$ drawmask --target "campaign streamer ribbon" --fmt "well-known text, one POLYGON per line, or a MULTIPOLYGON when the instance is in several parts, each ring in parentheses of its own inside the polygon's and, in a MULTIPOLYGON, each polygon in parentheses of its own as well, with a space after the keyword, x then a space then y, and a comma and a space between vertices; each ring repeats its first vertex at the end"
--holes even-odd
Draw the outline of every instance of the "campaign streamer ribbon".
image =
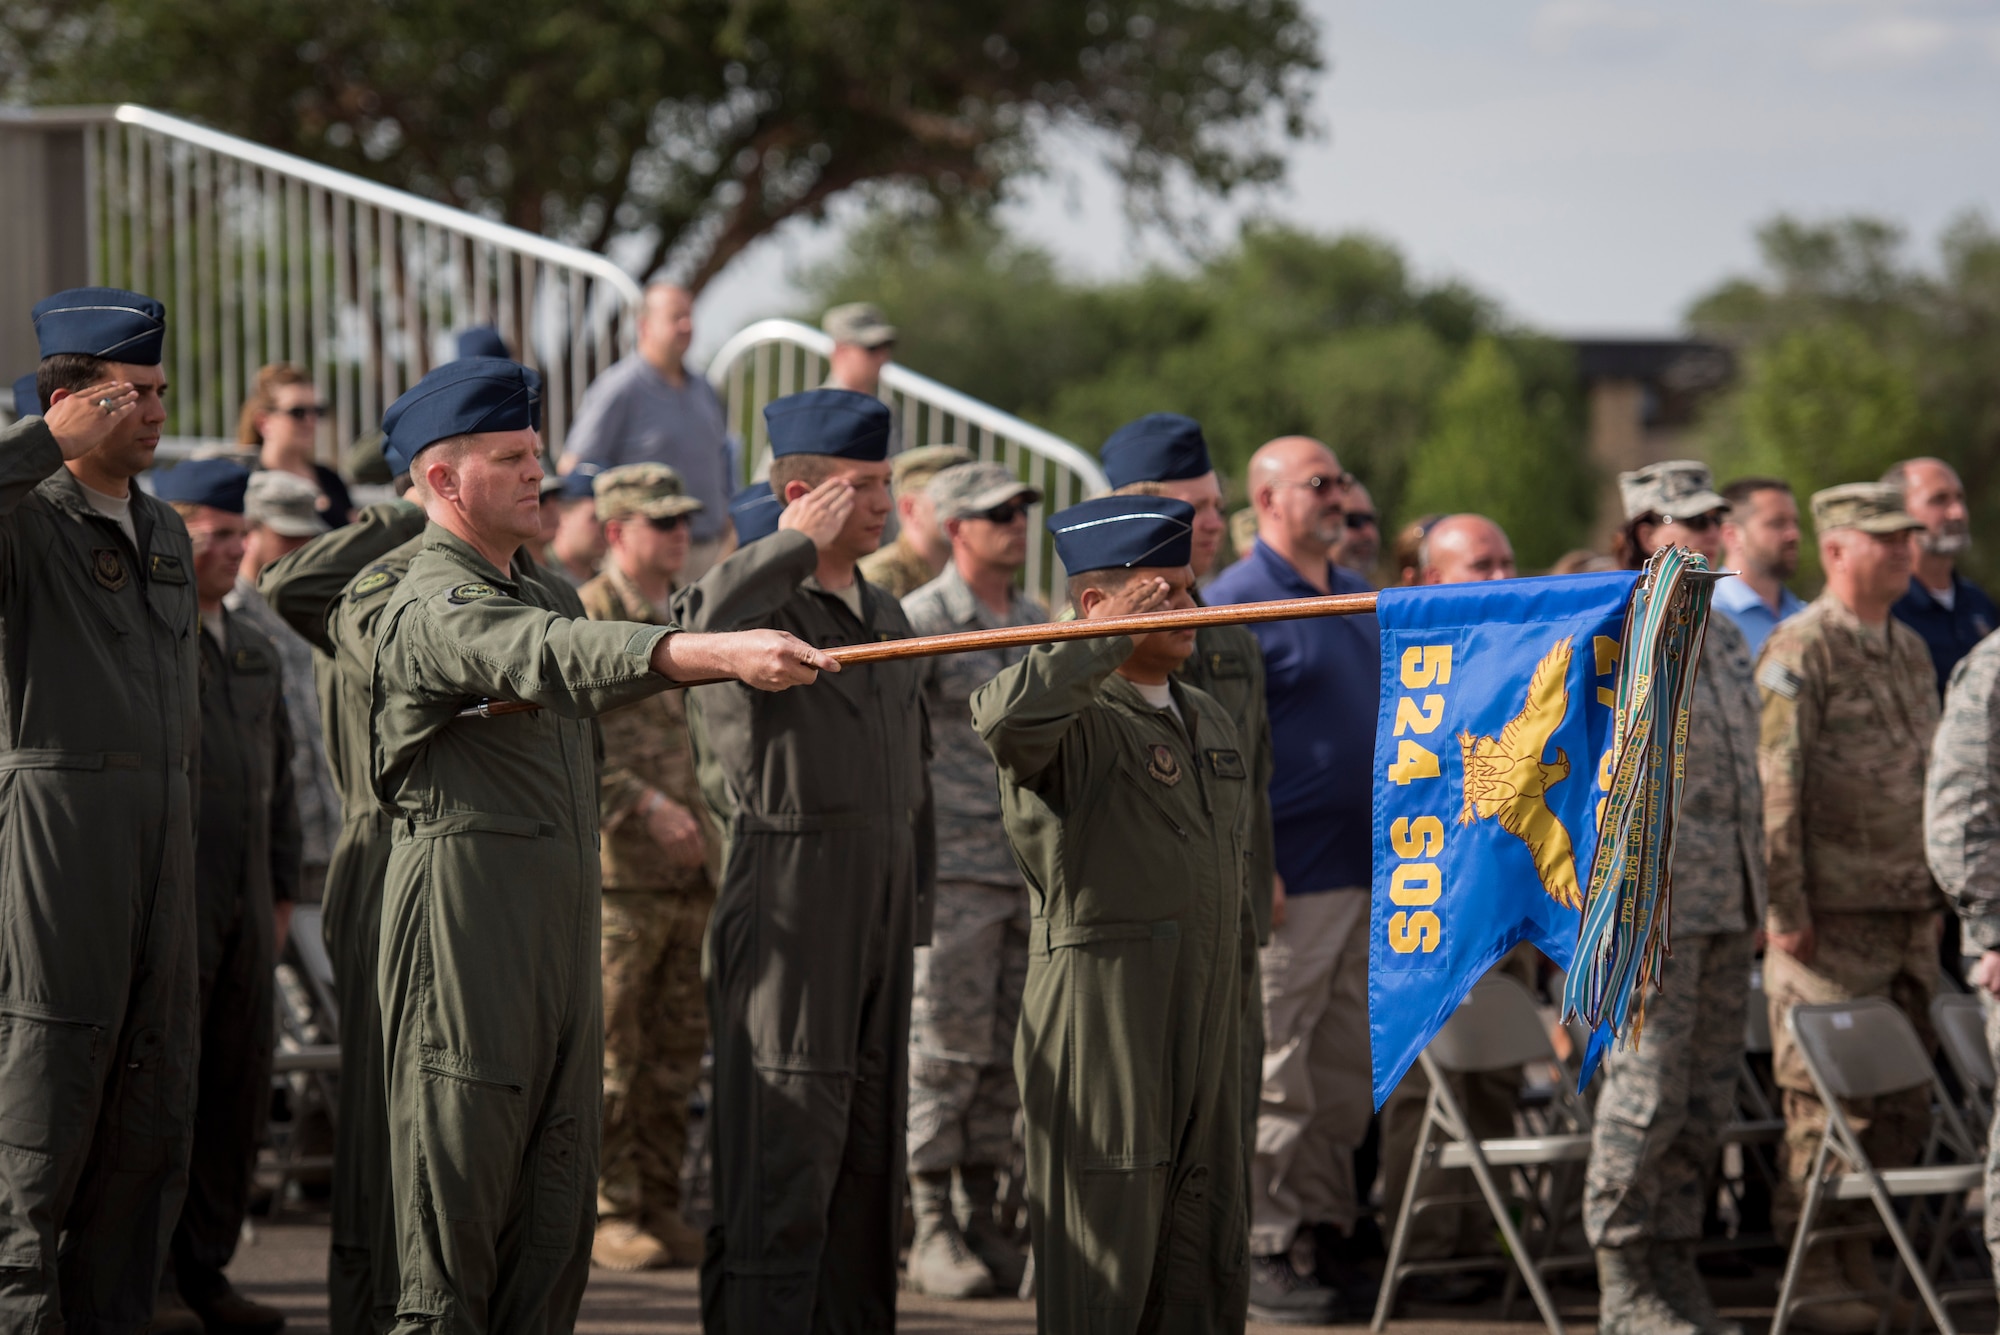
POLYGON ((1670 547, 1650 557, 1627 610, 1616 686, 1612 780, 1600 812, 1597 856, 1592 867, 1573 966, 1565 980, 1563 1017, 1579 1019, 1592 1030, 1578 1087, 1587 1082, 1612 1042, 1636 1042, 1643 1030, 1647 992, 1659 990, 1671 941, 1671 857, 1685 766, 1691 696, 1703 645, 1715 577, 1697 553, 1670 547))

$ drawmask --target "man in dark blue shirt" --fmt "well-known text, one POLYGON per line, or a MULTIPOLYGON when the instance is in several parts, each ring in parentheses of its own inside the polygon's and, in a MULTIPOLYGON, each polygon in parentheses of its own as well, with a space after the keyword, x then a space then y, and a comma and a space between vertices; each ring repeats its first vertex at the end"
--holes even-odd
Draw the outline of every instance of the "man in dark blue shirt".
MULTIPOLYGON (((1261 953, 1266 1052, 1252 1188, 1251 1250, 1256 1260, 1250 1314, 1305 1281, 1292 1273, 1287 1256, 1299 1231, 1310 1228, 1324 1281, 1328 1254, 1352 1231, 1363 1206, 1352 1172, 1352 1150, 1365 1137, 1371 1114, 1367 981, 1374 733, 1379 691, 1379 631, 1369 615, 1271 623, 1254 627, 1265 661, 1274 764, 1270 793, 1281 898, 1274 913, 1271 942, 1261 953)), ((1270 441, 1252 457, 1249 479, 1259 535, 1248 557, 1217 576, 1206 595, 1212 604, 1367 591, 1363 578, 1334 564, 1332 553, 1343 535, 1345 500, 1353 481, 1325 445, 1299 436, 1270 441)))
POLYGON ((1953 468, 1937 458, 1915 458, 1897 464, 1881 479, 1903 489, 1906 510, 1926 526, 1916 537, 1916 563, 1907 594, 1893 606, 1893 614, 1922 637, 1931 653, 1941 696, 1954 667, 1978 642, 2000 625, 2000 610, 1984 591, 1955 571, 1956 560, 1970 546, 1969 521, 1962 483, 1953 468))

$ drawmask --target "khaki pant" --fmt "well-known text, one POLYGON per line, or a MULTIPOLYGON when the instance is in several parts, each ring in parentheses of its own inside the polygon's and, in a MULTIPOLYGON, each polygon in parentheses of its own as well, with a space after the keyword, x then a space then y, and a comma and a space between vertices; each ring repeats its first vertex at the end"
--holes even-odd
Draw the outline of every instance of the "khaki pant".
MULTIPOLYGON (((1783 1092, 1786 1129, 1782 1157, 1787 1175, 1774 1200, 1773 1220, 1781 1232, 1795 1228, 1808 1176, 1828 1119, 1784 1021, 1792 1005, 1823 1004, 1868 997, 1886 997, 1906 1012, 1927 1049, 1935 1044, 1928 1008, 1937 982, 1940 915, 1935 911, 1886 911, 1863 913, 1823 913, 1814 918, 1816 950, 1810 967, 1774 948, 1767 953, 1765 971, 1774 1043, 1774 1077, 1783 1092)), ((1844 1104, 1844 1109, 1877 1168, 1914 1165, 1930 1132, 1930 1089, 1918 1089, 1844 1104)), ((1827 1211, 1828 1221, 1873 1216, 1866 1203, 1851 1203, 1827 1211)))
POLYGON ((1285 920, 1260 954, 1265 1025, 1265 1050, 1252 1183, 1252 1253, 1268 1256, 1286 1251, 1302 1224, 1329 1223, 1351 1232, 1360 1207, 1352 1167, 1353 1150, 1365 1136, 1373 1106, 1367 987, 1369 896, 1364 887, 1288 897, 1285 920))
POLYGON ((709 894, 607 892, 603 894, 602 951, 604 1022, 602 1148, 596 1198, 599 1220, 624 1219, 649 1229, 679 1213, 690 1098, 698 1081, 707 1028, 700 964, 701 941, 712 902, 709 894))

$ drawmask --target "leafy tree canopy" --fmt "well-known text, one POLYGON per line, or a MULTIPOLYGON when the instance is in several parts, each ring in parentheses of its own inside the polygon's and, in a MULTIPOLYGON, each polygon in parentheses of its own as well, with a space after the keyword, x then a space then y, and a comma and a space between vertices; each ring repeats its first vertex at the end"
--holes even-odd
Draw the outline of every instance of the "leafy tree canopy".
POLYGON ((1051 129, 1092 132, 1138 220, 1183 224, 1197 204, 1281 179, 1284 142, 1311 134, 1310 91, 1321 64, 1316 26, 1300 0, 552 0, 0 0, 0 96, 51 103, 138 102, 525 227, 602 249, 623 235, 647 240, 646 273, 662 265, 698 288, 756 238, 791 217, 820 217, 831 199, 856 188, 978 214, 1040 168, 1040 144, 1051 129))

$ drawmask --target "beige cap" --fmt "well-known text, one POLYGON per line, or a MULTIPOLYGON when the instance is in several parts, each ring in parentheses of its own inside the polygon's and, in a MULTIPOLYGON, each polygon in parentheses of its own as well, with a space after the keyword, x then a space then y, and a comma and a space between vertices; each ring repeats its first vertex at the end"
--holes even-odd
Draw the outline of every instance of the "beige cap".
POLYGON ((1041 501, 1041 492, 1024 483, 1003 465, 993 462, 975 462, 957 465, 937 474, 928 487, 939 522, 955 518, 974 517, 1012 500, 1021 499, 1031 504, 1041 501))
POLYGON ((669 466, 653 461, 611 468, 597 475, 592 483, 598 521, 603 522, 634 517, 667 518, 687 515, 705 509, 703 502, 687 494, 680 476, 669 466))
POLYGON ((1891 483, 1861 482, 1835 486, 1812 494, 1810 505, 1814 523, 1819 533, 1850 528, 1873 534, 1892 534, 1925 528, 1925 524, 1906 513, 1902 489, 1891 483))
POLYGON ((822 329, 838 343, 853 343, 871 349, 897 341, 898 333, 879 307, 871 303, 861 302, 841 305, 829 309, 823 317, 822 329))
POLYGON ((247 482, 244 500, 244 516, 247 523, 262 526, 284 537, 312 537, 329 531, 330 527, 318 509, 322 494, 313 484, 290 473, 274 470, 252 472, 247 482))
POLYGON ((1729 508, 1729 504, 1715 489, 1712 473, 1706 464, 1693 460, 1662 461, 1635 471, 1620 473, 1618 481, 1626 519, 1633 520, 1650 513, 1670 522, 1729 508))
POLYGON ((941 444, 921 447, 900 452, 892 458, 892 484, 897 491, 927 487, 931 480, 947 469, 974 461, 974 455, 967 449, 958 445, 941 444))

